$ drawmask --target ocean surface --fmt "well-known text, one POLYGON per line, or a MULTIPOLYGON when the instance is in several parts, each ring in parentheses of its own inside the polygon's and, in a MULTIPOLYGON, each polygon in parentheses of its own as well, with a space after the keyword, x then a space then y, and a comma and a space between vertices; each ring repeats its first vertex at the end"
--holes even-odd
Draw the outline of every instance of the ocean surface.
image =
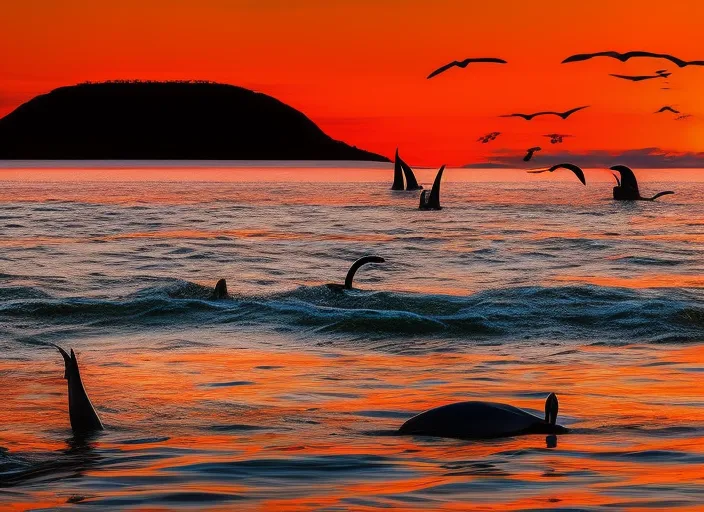
MULTIPOLYGON (((442 185, 443 211, 417 211, 418 192, 390 192, 391 164, 184 163, 0 162, 0 509, 159 510, 371 510, 391 508, 425 510, 702 510, 704 495, 704 170, 636 170, 644 196, 669 189, 677 192, 653 202, 618 202, 611 200, 612 176, 604 169, 586 170, 587 188, 567 171, 534 175, 518 170, 447 169, 442 185), (555 391, 560 401, 558 422, 572 429, 552 446, 542 434, 480 442, 394 435, 396 429, 416 412, 458 400, 503 401, 540 413, 547 393, 555 391), (91 439, 74 439, 70 429, 62 357, 48 342, 76 350, 85 386, 107 429, 91 439), (387 262, 359 269, 353 292, 334 292, 325 283, 342 283, 351 261, 368 253, 383 256, 387 262), (227 278, 231 300, 211 301, 208 295, 219 278, 227 278)), ((436 169, 418 169, 420 183, 432 183, 436 169)))

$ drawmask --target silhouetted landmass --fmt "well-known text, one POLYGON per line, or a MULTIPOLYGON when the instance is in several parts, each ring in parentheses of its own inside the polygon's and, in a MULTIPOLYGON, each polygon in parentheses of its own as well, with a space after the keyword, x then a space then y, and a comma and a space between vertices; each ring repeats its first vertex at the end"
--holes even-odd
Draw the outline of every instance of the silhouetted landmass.
POLYGON ((390 161, 383 156, 362 150, 332 139, 302 113, 269 96, 239 87, 209 82, 160 82, 115 81, 102 83, 87 83, 60 88, 31 100, 0 120, 0 159, 147 159, 300 160, 345 160, 390 161))

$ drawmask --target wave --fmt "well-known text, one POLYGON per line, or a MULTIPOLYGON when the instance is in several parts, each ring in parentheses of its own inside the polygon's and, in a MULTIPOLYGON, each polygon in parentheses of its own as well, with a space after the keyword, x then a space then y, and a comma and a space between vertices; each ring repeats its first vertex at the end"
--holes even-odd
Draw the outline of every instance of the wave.
POLYGON ((362 339, 413 338, 432 338, 468 341, 497 340, 573 340, 596 343, 669 342, 695 342, 704 340, 704 308, 697 291, 677 289, 639 290, 591 285, 576 285, 553 287, 532 286, 488 290, 466 296, 403 293, 384 291, 333 291, 324 286, 302 286, 286 292, 260 296, 234 296, 231 300, 208 301, 212 289, 193 283, 179 281, 143 289, 136 293, 116 300, 77 297, 57 298, 28 287, 0 288, 0 319, 30 319, 39 327, 61 326, 105 327, 131 329, 145 327, 193 326, 198 327, 221 324, 239 324, 245 327, 262 326, 278 330, 362 339))

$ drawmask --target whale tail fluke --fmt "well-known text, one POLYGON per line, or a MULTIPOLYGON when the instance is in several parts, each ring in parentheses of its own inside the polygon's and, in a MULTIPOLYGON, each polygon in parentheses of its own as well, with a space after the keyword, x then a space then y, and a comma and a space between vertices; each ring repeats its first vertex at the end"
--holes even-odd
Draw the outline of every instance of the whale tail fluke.
POLYGON ((430 192, 425 191, 421 192, 419 208, 423 210, 438 210, 442 209, 440 202, 440 186, 445 166, 444 164, 439 170, 437 174, 431 190, 430 192))
POLYGON ((670 195, 676 193, 673 191, 662 191, 664 192, 660 192, 649 198, 646 200, 653 201, 659 197, 666 195, 670 195))
POLYGON ((402 167, 397 147, 395 155, 394 168, 394 180, 392 185, 391 190, 404 190, 404 179, 402 167))
POLYGON ((217 300, 229 298, 226 281, 225 279, 220 279, 216 284, 214 289, 211 295, 211 300, 217 300))

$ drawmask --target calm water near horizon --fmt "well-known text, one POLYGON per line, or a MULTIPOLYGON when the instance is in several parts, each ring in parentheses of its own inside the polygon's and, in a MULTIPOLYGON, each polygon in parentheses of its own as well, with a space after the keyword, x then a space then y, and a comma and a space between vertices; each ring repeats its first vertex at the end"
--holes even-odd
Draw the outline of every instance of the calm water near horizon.
MULTIPOLYGON (((0 389, 4 390, 0 442, 0 510, 51 509, 368 510, 388 508, 427 510, 702 510, 704 491, 704 170, 636 170, 644 196, 669 189, 677 192, 653 202, 613 202, 613 179, 606 169, 586 169, 586 188, 569 171, 529 176, 522 170, 447 169, 443 183, 441 212, 418 212, 418 192, 390 192, 391 164, 111 162, 0 162, 0 389), (541 434, 485 442, 394 436, 403 421, 422 410, 458 400, 502 401, 539 412, 551 390, 561 399, 558 421, 572 429, 550 448, 541 434), (89 442, 78 442, 70 432, 62 358, 49 342, 76 349, 85 385, 107 429, 89 442), (343 281, 350 262, 365 254, 383 255, 387 263, 362 267, 355 281, 358 290, 338 294, 324 284, 343 281), (226 277, 232 300, 207 300, 217 279, 226 277)), ((418 169, 419 182, 429 186, 437 170, 418 169)))

